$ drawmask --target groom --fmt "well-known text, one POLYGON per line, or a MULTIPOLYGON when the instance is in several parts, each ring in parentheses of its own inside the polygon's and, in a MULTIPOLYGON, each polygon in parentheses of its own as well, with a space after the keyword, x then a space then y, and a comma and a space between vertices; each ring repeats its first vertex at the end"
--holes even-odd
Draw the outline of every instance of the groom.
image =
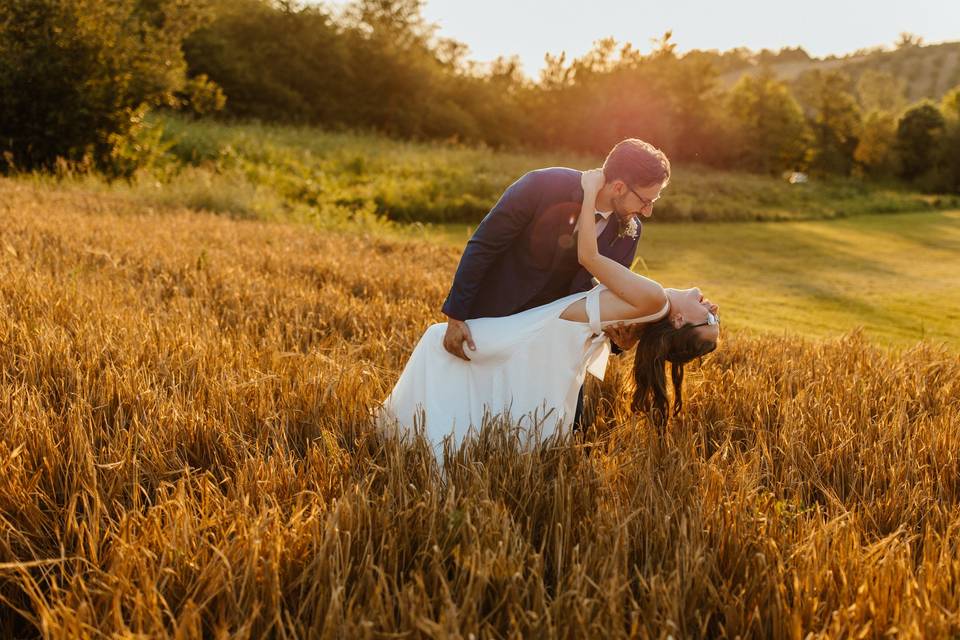
MULTIPOLYGON (((577 220, 584 195, 580 182, 582 171, 560 167, 552 167, 528 172, 511 185, 482 221, 466 245, 442 311, 449 318, 443 347, 453 355, 469 361, 469 351, 476 350, 466 319, 507 316, 592 288, 591 274, 579 265, 576 244, 577 220)), ((654 202, 670 178, 670 164, 663 152, 639 139, 626 139, 613 146, 603 165, 605 184, 596 198, 598 245, 601 254, 630 267, 635 257, 641 229, 640 217, 651 217, 654 202)), ((604 330, 614 344, 614 354, 630 348, 638 341, 629 329, 616 326, 604 330)), ((580 428, 583 400, 581 387, 574 427, 580 428)))

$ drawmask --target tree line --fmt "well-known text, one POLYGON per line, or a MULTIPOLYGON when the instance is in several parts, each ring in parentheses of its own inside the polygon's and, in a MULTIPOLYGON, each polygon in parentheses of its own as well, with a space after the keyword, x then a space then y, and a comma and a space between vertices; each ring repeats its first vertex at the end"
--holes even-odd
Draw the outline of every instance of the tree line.
MULTIPOLYGON (((422 15, 423 0, 354 0, 342 10, 288 0, 140 0, 6 0, 0 7, 0 148, 7 168, 49 168, 60 158, 83 163, 117 176, 131 173, 152 145, 141 124, 147 111, 158 108, 182 109, 203 117, 236 118, 315 125, 330 129, 364 129, 409 139, 445 139, 500 148, 565 149, 600 155, 623 137, 641 137, 664 149, 674 160, 773 174, 789 171, 883 179, 897 178, 927 190, 960 192, 960 86, 938 100, 907 104, 903 80, 889 72, 868 70, 855 79, 839 71, 809 71, 790 81, 780 80, 770 68, 777 62, 810 60, 801 48, 751 54, 744 50, 678 53, 669 32, 655 42, 650 53, 605 38, 579 59, 548 55, 546 67, 535 81, 523 76, 517 57, 502 57, 484 66, 470 60, 465 44, 439 36, 422 15), (761 69, 724 88, 720 75, 750 66, 761 69)), ((908 39, 898 46, 919 46, 908 39)))

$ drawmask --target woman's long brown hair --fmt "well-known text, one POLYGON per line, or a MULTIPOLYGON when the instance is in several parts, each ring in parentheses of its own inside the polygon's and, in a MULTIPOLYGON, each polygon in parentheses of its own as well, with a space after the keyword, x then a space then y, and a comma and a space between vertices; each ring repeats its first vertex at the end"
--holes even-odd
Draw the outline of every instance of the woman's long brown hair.
POLYGON ((665 366, 670 362, 674 397, 673 415, 677 414, 683 407, 683 391, 684 366, 687 362, 713 351, 717 346, 716 341, 703 339, 691 322, 679 328, 674 328, 668 316, 643 328, 640 334, 636 349, 634 368, 635 390, 632 405, 633 411, 646 413, 660 432, 664 430, 669 418, 665 366))

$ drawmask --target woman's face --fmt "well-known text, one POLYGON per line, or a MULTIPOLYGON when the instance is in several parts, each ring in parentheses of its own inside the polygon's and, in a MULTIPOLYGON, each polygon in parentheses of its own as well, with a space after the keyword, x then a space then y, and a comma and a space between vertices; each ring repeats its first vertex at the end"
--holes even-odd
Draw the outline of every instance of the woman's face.
POLYGON ((719 307, 703 296, 699 288, 694 287, 689 289, 666 289, 670 298, 671 305, 670 318, 674 327, 678 328, 688 323, 696 325, 701 325, 697 330, 704 339, 715 341, 719 338, 719 318, 718 313, 719 307))

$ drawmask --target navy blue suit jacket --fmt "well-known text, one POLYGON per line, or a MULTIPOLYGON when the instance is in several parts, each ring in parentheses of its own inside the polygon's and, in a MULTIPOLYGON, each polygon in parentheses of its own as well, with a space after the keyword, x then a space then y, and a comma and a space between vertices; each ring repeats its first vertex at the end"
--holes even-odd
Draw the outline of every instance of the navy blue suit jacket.
MULTIPOLYGON (((442 311, 449 317, 460 320, 511 315, 520 311, 543 289, 556 265, 563 259, 570 259, 570 250, 575 251, 574 229, 584 196, 580 181, 582 171, 563 167, 552 167, 528 172, 507 188, 493 208, 484 218, 466 245, 442 311)), ((597 241, 600 253, 630 268, 634 259, 639 238, 617 238, 618 224, 612 216, 597 241)), ((581 267, 574 275, 567 293, 589 290, 592 286, 590 273, 581 267)))

